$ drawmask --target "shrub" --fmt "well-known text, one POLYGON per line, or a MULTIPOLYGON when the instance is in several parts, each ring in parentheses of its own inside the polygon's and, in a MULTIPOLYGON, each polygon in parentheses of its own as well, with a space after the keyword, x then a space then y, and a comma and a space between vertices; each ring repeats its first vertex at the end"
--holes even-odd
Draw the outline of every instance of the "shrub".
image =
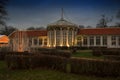
POLYGON ((70 58, 71 56, 71 52, 64 51, 55 49, 50 49, 43 51, 39 51, 39 53, 47 55, 51 55, 63 57, 70 58))
POLYGON ((66 71, 66 67, 67 63, 65 62, 67 62, 67 58, 63 57, 53 56, 49 55, 38 54, 34 55, 8 55, 6 56, 6 60, 8 67, 8 68, 13 69, 22 69, 37 68, 37 67, 46 68, 53 69, 62 71, 66 71))
POLYGON ((85 74, 89 75, 93 74, 91 75, 105 76, 120 76, 120 67, 119 69, 120 65, 120 62, 110 61, 97 60, 93 60, 83 59, 72 58, 71 61, 71 71, 72 73, 81 74, 85 74))
POLYGON ((119 61, 120 61, 120 56, 112 55, 104 55, 104 59, 107 60, 111 60, 114 61, 112 60, 119 61))

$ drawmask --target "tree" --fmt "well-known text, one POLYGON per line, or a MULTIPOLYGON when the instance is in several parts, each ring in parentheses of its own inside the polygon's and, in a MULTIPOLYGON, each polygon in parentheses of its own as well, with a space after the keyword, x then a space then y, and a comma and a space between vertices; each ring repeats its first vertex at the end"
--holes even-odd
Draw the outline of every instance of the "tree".
POLYGON ((8 35, 12 33, 14 31, 18 30, 18 29, 12 26, 6 26, 7 28, 7 33, 6 31, 3 27, 0 31, 0 34, 4 35, 8 35))
MULTIPOLYGON (((120 20, 120 9, 117 13, 116 18, 120 20)), ((120 27, 120 22, 117 22, 116 25, 118 27, 120 27)))
POLYGON ((44 30, 46 28, 42 27, 36 27, 38 28, 32 27, 30 27, 25 30, 44 30))
POLYGON ((79 27, 80 29, 85 28, 84 25, 79 25, 79 27))
POLYGON ((38 27, 38 28, 35 29, 37 30, 44 30, 46 28, 42 27, 38 27))
POLYGON ((117 13, 116 18, 119 19, 120 19, 120 9, 117 13))
POLYGON ((35 30, 35 28, 34 27, 30 27, 25 30, 35 30))
POLYGON ((0 0, 0 23, 1 25, 6 27, 5 24, 6 26, 5 21, 7 19, 7 15, 8 15, 6 10, 5 7, 8 1, 9 0, 0 0))
POLYGON ((98 28, 105 28, 109 26, 107 24, 112 21, 113 18, 109 19, 104 15, 102 15, 102 18, 101 18, 96 26, 98 28))
POLYGON ((93 27, 88 25, 86 28, 91 28, 93 27))

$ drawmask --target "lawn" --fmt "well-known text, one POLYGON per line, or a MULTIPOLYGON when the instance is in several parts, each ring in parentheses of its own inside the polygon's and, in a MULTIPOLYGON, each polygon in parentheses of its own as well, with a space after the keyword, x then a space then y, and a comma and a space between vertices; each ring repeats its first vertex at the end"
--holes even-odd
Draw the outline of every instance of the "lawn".
POLYGON ((6 65, 4 61, 0 61, 0 80, 120 80, 120 78, 114 78, 106 77, 106 78, 91 76, 79 75, 67 73, 57 71, 53 70, 40 69, 26 70, 11 70, 7 69, 6 65))
POLYGON ((100 57, 94 56, 92 54, 92 50, 80 50, 72 54, 72 57, 79 57, 86 58, 99 59, 103 59, 105 57, 101 56, 100 57))

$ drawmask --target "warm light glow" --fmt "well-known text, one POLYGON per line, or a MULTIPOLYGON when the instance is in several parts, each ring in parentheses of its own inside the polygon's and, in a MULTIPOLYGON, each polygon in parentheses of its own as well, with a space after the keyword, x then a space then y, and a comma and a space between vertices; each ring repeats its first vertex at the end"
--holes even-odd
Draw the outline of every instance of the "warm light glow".
POLYGON ((64 45, 60 44, 61 47, 64 45))
POLYGON ((70 47, 69 43, 67 46, 68 47, 70 47))
POLYGON ((55 47, 55 43, 53 46, 55 47))

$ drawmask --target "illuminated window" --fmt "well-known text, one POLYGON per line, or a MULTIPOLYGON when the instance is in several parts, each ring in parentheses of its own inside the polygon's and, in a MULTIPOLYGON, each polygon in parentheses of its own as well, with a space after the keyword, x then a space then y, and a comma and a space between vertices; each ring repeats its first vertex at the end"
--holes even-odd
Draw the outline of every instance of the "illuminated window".
POLYGON ((47 45, 47 39, 44 39, 44 45, 47 45))

